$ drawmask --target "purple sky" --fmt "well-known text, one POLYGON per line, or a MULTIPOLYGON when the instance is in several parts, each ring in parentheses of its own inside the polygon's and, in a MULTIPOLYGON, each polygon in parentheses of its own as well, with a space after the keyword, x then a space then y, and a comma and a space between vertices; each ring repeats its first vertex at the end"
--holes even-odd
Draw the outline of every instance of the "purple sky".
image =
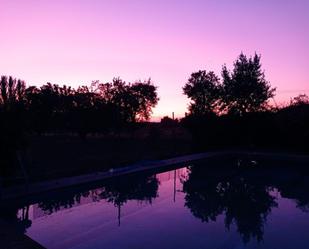
POLYGON ((277 90, 277 102, 287 101, 290 97, 304 92, 309 93, 309 0, 191 0, 184 1, 152 0, 128 1, 113 0, 107 1, 96 0, 0 0, 0 75, 11 75, 26 80, 28 84, 41 85, 47 82, 77 86, 83 84, 90 84, 91 80, 109 81, 116 75, 127 81, 132 81, 151 77, 154 83, 159 86, 160 103, 154 111, 154 117, 170 114, 173 110, 177 116, 184 116, 188 102, 181 89, 192 72, 201 69, 212 70, 219 75, 222 64, 226 63, 229 68, 241 51, 249 55, 255 52, 262 54, 262 62, 266 77, 277 90))

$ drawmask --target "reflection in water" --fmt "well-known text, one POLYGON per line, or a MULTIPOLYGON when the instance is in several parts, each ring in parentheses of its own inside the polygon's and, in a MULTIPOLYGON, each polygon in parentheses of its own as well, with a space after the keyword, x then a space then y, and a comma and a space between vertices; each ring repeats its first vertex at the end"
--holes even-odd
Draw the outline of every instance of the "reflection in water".
MULTIPOLYGON (((234 226, 241 238, 245 247, 251 241, 265 241, 265 224, 273 212, 281 208, 276 193, 283 197, 294 200, 297 208, 303 211, 308 211, 309 203, 308 182, 308 171, 292 169, 283 170, 277 175, 277 169, 250 168, 224 167, 207 167, 197 165, 158 174, 140 174, 118 178, 107 181, 98 188, 88 189, 78 189, 67 191, 63 194, 55 193, 49 195, 48 199, 40 200, 36 204, 28 205, 21 209, 15 208, 5 209, 4 217, 9 218, 23 233, 31 229, 30 235, 41 231, 32 228, 49 227, 53 224, 59 222, 54 214, 75 208, 79 208, 77 212, 82 222, 87 221, 91 227, 97 226, 90 216, 85 214, 88 205, 90 211, 101 210, 98 214, 94 215, 94 219, 104 219, 106 225, 111 216, 118 219, 118 227, 123 211, 135 215, 133 220, 127 217, 125 223, 126 227, 132 224, 133 229, 136 219, 143 223, 149 223, 148 230, 163 230, 167 233, 181 225, 181 220, 185 218, 189 211, 192 221, 202 221, 202 224, 221 224, 220 218, 223 217, 223 227, 227 228, 226 233, 232 232, 234 226), (174 223, 167 222, 166 226, 159 229, 158 224, 170 218, 174 223), (51 217, 47 220, 40 220, 42 217, 51 217), (111 214, 112 207, 116 212, 111 214), (91 208, 90 204, 97 204, 91 208)), ((193 233, 202 232, 207 228, 194 223, 192 229, 198 229, 193 233)), ((56 226, 54 234, 58 233, 61 228, 56 226)), ((205 233, 201 239, 207 238, 207 231, 205 233)), ((129 239, 126 233, 124 240, 129 239)), ((195 248, 194 241, 191 248, 195 248)), ((191 233, 187 231, 189 238, 191 233)), ((101 236, 96 239, 102 240, 101 236)), ((78 220, 73 220, 78 224, 78 220)))
POLYGON ((281 183, 280 189, 281 195, 286 198, 293 199, 296 201, 297 207, 304 211, 305 212, 309 212, 309 192, 308 194, 309 186, 309 178, 308 174, 298 176, 296 181, 293 177, 289 182, 282 184, 281 183))
POLYGON ((228 230, 233 222, 236 224, 238 231, 242 237, 246 244, 251 238, 256 238, 259 242, 263 237, 263 226, 266 219, 272 208, 277 206, 275 199, 270 193, 270 189, 264 185, 246 178, 241 175, 237 175, 230 177, 224 176, 218 171, 211 171, 202 167, 191 167, 187 182, 185 180, 183 187, 186 194, 185 199, 185 204, 191 211, 194 216, 205 222, 214 221, 221 214, 225 213, 225 224, 228 230))
POLYGON ((101 193, 97 196, 101 199, 105 199, 109 202, 113 203, 118 209, 118 224, 120 227, 121 210, 121 206, 129 200, 137 200, 143 202, 143 201, 147 202, 151 204, 152 200, 157 197, 158 184, 158 180, 154 175, 149 177, 133 177, 129 180, 120 178, 118 181, 115 181, 103 187, 101 193))
POLYGON ((101 199, 105 199, 109 202, 112 202, 116 206, 122 205, 128 201, 134 199, 134 200, 145 201, 151 203, 151 200, 157 196, 158 182, 154 175, 146 178, 136 177, 130 177, 128 181, 128 179, 120 179, 116 181, 104 185, 100 188, 79 193, 75 194, 74 192, 70 197, 68 194, 64 200, 62 195, 57 197, 59 198, 53 199, 45 200, 39 203, 40 208, 51 213, 55 212, 63 208, 69 208, 81 202, 81 198, 89 198, 93 201, 100 201, 101 199))
POLYGON ((155 175, 150 176, 136 175, 138 176, 120 177, 115 181, 110 181, 106 184, 99 188, 92 190, 82 192, 74 193, 75 192, 67 194, 65 198, 62 197, 64 196, 54 195, 50 198, 39 203, 38 205, 41 210, 49 214, 56 212, 63 209, 71 208, 80 204, 84 204, 88 202, 94 202, 99 201, 103 199, 114 204, 114 205, 118 210, 118 225, 120 225, 121 208, 127 201, 132 200, 136 200, 142 202, 151 203, 153 199, 157 197, 158 185, 159 183, 155 175))

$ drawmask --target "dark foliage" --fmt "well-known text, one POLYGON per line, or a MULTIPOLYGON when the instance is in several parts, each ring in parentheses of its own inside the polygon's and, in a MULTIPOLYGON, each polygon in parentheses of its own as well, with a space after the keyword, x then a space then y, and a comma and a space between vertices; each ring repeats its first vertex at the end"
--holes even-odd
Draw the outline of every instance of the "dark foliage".
POLYGON ((241 115, 245 113, 261 111, 267 109, 267 101, 274 96, 275 89, 270 86, 269 82, 266 81, 264 73, 262 70, 260 61, 261 57, 255 54, 253 58, 247 58, 242 52, 235 62, 233 71, 231 73, 224 65, 222 71, 223 84, 222 89, 223 89, 222 100, 223 106, 226 112, 241 115))
POLYGON ((223 66, 222 75, 222 83, 219 82, 219 78, 212 72, 200 71, 192 74, 188 81, 183 89, 185 94, 193 101, 189 107, 189 114, 181 122, 192 134, 194 139, 194 143, 197 149, 202 150, 212 148, 236 148, 241 147, 250 148, 285 149, 301 151, 307 151, 309 147, 307 143, 309 136, 309 98, 305 95, 300 95, 292 100, 289 106, 284 108, 278 109, 272 107, 268 104, 268 100, 274 96, 275 89, 271 87, 262 70, 260 61, 261 57, 256 54, 248 59, 244 54, 240 54, 236 61, 232 72, 228 71, 225 65, 223 66))
POLYGON ((200 150, 208 149, 237 148, 262 149, 280 149, 298 152, 308 152, 309 126, 309 104, 303 104, 295 106, 290 106, 274 111, 268 111, 247 113, 242 116, 228 115, 228 114, 219 116, 213 115, 204 116, 200 117, 192 115, 186 116, 181 122, 193 135, 195 146, 200 150))
POLYGON ((222 71, 222 84, 220 81, 219 77, 214 74, 214 72, 199 71, 191 74, 191 76, 183 88, 183 92, 191 101, 189 108, 189 112, 193 115, 206 115, 210 113, 214 113, 218 114, 227 113, 241 116, 249 112, 253 112, 262 111, 267 109, 267 101, 274 96, 275 89, 270 86, 269 82, 266 81, 264 73, 262 70, 260 61, 261 57, 255 54, 253 58, 247 58, 242 52, 235 62, 233 71, 231 73, 224 64, 222 71))
POLYGON ((118 78, 114 78, 111 83, 101 83, 97 81, 93 82, 90 87, 86 86, 82 86, 76 89, 70 87, 47 83, 39 88, 34 86, 27 87, 23 81, 14 79, 13 77, 2 76, 0 82, 0 124, 1 154, 2 175, 10 174, 10 170, 14 168, 16 164, 16 154, 18 150, 25 148, 26 134, 36 133, 40 134, 47 133, 67 132, 79 134, 84 139, 88 133, 104 133, 134 126, 136 122, 149 119, 152 109, 158 103, 157 88, 152 84, 150 79, 144 82, 140 81, 133 83, 127 83, 118 78))
POLYGON ((179 122, 179 120, 178 119, 174 119, 167 117, 169 116, 165 116, 161 119, 160 123, 161 123, 163 127, 170 127, 177 126, 179 122))
POLYGON ((190 78, 183 88, 183 93, 189 97, 192 101, 190 104, 189 109, 190 113, 199 116, 204 115, 215 112, 219 111, 221 91, 220 93, 219 79, 213 72, 199 71, 198 72, 192 73, 190 78))

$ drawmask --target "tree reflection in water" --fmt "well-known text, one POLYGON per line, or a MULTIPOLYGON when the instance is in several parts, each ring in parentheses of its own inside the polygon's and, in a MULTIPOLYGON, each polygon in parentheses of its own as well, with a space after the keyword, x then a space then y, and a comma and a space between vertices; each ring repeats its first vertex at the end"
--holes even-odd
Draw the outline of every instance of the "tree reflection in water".
POLYGON ((194 216, 200 219, 204 222, 215 221, 219 215, 225 214, 225 226, 229 229, 234 222, 238 231, 245 243, 249 242, 250 238, 255 238, 260 242, 263 238, 263 230, 266 219, 272 208, 277 206, 276 200, 270 193, 271 189, 260 183, 241 174, 235 174, 231 171, 227 171, 207 169, 203 167, 190 167, 188 178, 183 182, 183 189, 185 193, 185 204, 191 211, 194 216))
POLYGON ((289 181, 288 181, 277 185, 280 190, 281 196, 285 198, 292 199, 294 199, 298 208, 305 212, 309 212, 309 178, 307 170, 306 172, 300 172, 297 178, 289 176, 289 181))
MULTIPOLYGON (((128 200, 136 200, 142 202, 146 202, 151 204, 153 199, 157 197, 159 182, 155 175, 148 175, 140 174, 135 176, 119 177, 116 182, 115 180, 108 181, 102 186, 93 190, 81 191, 81 189, 70 189, 61 194, 57 193, 50 193, 47 198, 45 198, 38 203, 38 207, 46 214, 51 214, 63 209, 67 209, 82 204, 81 202, 82 198, 88 198, 88 202, 95 202, 103 199, 114 204, 118 209, 118 223, 120 226, 120 209, 128 200)), ((17 205, 0 207, 1 217, 17 228, 21 233, 25 233, 27 229, 31 226, 32 222, 29 216, 29 205, 25 205, 22 209, 17 205)))
POLYGON ((127 201, 131 200, 135 200, 143 202, 151 203, 153 199, 157 197, 158 187, 159 183, 155 175, 150 176, 146 176, 142 174, 139 174, 134 176, 120 177, 116 181, 114 180, 109 181, 99 188, 92 190, 80 192, 77 191, 73 192, 67 192, 66 195, 51 195, 50 198, 39 203, 39 207, 44 211, 49 214, 56 212, 62 209, 70 208, 76 205, 79 205, 81 201, 81 198, 89 198, 93 201, 99 201, 103 199, 114 204, 118 209, 118 222, 120 226, 120 214, 121 208, 127 201))
POLYGON ((157 197, 158 185, 159 184, 157 178, 154 176, 145 177, 141 176, 137 176, 135 177, 131 177, 128 179, 121 179, 121 178, 117 181, 113 181, 106 185, 100 190, 102 190, 98 196, 101 199, 105 199, 109 202, 112 202, 116 206, 122 205, 129 200, 133 200, 144 201, 151 203, 153 199, 157 197))
POLYGON ((157 197, 157 194, 159 182, 155 176, 148 177, 144 177, 136 176, 129 179, 114 181, 107 185, 102 188, 102 192, 98 195, 100 199, 105 199, 109 202, 113 203, 118 209, 118 224, 120 227, 121 208, 127 201, 131 200, 135 200, 143 202, 144 201, 151 204, 153 199, 157 197))
MULTIPOLYGON (((263 240, 264 229, 267 218, 273 208, 278 206, 274 190, 278 191, 283 198, 294 199, 297 207, 304 211, 308 211, 309 204, 308 181, 308 170, 299 168, 272 168, 268 166, 262 167, 234 167, 231 163, 225 165, 210 165, 206 167, 200 165, 190 166, 184 175, 178 175, 179 179, 183 185, 185 207, 189 209, 193 215, 203 222, 215 221, 219 216, 223 215, 226 228, 229 229, 235 226, 243 241, 247 243, 252 239, 259 241, 263 240)), ((60 210, 92 202, 98 202, 102 200, 113 204, 118 210, 118 222, 120 226, 121 209, 128 201, 133 200, 151 205, 153 201, 158 195, 160 182, 156 175, 146 174, 129 175, 108 180, 98 186, 87 186, 59 191, 45 195, 35 204, 43 213, 50 214, 60 210)), ((25 232, 31 225, 32 221, 29 217, 29 201, 20 210, 20 202, 14 206, 1 207, 1 217, 4 217, 16 226, 21 232, 25 232)), ((166 183, 174 185, 174 199, 176 188, 176 171, 174 171, 174 180, 166 183)))

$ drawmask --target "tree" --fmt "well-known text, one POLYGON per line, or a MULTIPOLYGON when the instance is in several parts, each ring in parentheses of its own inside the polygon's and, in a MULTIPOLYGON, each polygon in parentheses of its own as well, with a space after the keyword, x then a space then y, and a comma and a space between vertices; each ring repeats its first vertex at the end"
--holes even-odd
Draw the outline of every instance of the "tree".
POLYGON ((268 99, 274 97, 275 88, 271 88, 270 84, 265 78, 264 72, 261 69, 261 64, 260 62, 261 56, 255 54, 254 57, 247 58, 242 52, 234 63, 234 68, 231 73, 224 64, 222 71, 223 85, 223 90, 222 101, 224 105, 224 110, 230 113, 238 114, 239 115, 243 115, 244 113, 253 112, 264 110, 267 106, 268 99))
POLYGON ((199 115, 203 115, 211 113, 216 113, 220 104, 220 87, 219 82, 220 84, 219 78, 212 71, 208 72, 199 70, 199 71, 191 74, 191 76, 188 81, 183 88, 184 93, 187 97, 191 99, 192 102, 190 103, 189 110, 191 114, 199 115))
POLYGON ((291 100, 290 105, 293 106, 308 105, 309 103, 309 97, 305 94, 299 94, 299 95, 295 97, 291 100))
POLYGON ((150 79, 147 80, 143 82, 139 81, 138 81, 134 83, 130 86, 130 91, 134 98, 133 112, 134 118, 137 120, 147 120, 149 119, 152 112, 152 108, 156 106, 159 100, 157 93, 157 87, 153 85, 150 79))
POLYGON ((13 78, 12 76, 6 77, 8 76, 1 76, 0 83, 0 89, 1 93, 0 96, 0 104, 5 107, 8 108, 13 108, 13 106, 19 102, 22 102, 24 98, 25 94, 25 82, 19 79, 13 78))
POLYGON ((92 82, 92 87, 96 93, 98 93, 106 103, 111 103, 115 105, 120 111, 125 122, 134 122, 142 120, 148 120, 152 112, 152 108, 155 107, 159 100, 157 92, 157 87, 153 85, 150 79, 143 81, 137 81, 133 84, 127 83, 119 78, 114 78, 111 83, 100 83, 97 81, 92 82))
POLYGON ((11 76, 1 76, 0 83, 0 152, 0 175, 10 175, 14 173, 16 169, 18 164, 16 158, 16 151, 20 149, 24 145, 25 141, 24 136, 25 126, 25 122, 26 118, 24 110, 25 86, 24 81, 15 79, 11 76))

